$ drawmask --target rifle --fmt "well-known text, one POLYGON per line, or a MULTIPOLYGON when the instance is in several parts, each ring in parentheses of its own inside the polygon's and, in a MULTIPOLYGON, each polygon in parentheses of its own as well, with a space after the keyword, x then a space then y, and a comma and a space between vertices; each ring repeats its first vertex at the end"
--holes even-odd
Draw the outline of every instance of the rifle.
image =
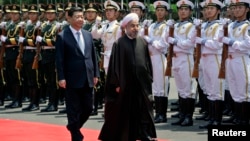
MULTIPOLYGON (((201 44, 196 44, 195 53, 195 60, 193 69, 192 76, 194 78, 198 78, 199 76, 199 66, 201 55, 201 44)), ((199 15, 199 1, 197 0, 196 3, 196 18, 197 18, 201 17, 199 15)), ((201 37, 201 26, 199 25, 200 26, 196 26, 196 31, 197 33, 196 32, 197 35, 195 36, 200 37, 201 37)))
MULTIPOLYGON (((40 57, 41 47, 39 42, 36 43, 36 49, 37 47, 36 52, 36 56, 35 54, 34 58, 32 66, 32 69, 38 69, 39 61, 40 57)), ((37 35, 39 35, 40 37, 41 33, 41 29, 39 28, 37 28, 37 35)))
MULTIPOLYGON (((169 45, 169 46, 167 58, 167 66, 165 74, 167 76, 171 76, 172 74, 172 64, 173 50, 174 45, 172 44, 169 45)), ((169 37, 174 37, 174 26, 169 26, 169 37)))
MULTIPOLYGON (((167 67, 165 73, 166 76, 172 76, 172 65, 173 49, 174 45, 172 44, 170 44, 169 47, 167 57, 167 67)), ((169 26, 169 37, 174 37, 174 26, 169 26)), ((169 14, 170 12, 169 19, 172 19, 172 10, 170 7, 169 14)), ((171 7, 171 0, 168 1, 168 2, 171 7)))
MULTIPOLYGON (((225 78, 225 73, 226 69, 225 71, 226 67, 225 69, 225 63, 228 56, 228 45, 224 43, 223 42, 223 46, 222 55, 220 68, 218 78, 225 78)), ((228 24, 224 25, 223 30, 224 28, 224 35, 225 37, 228 36, 228 25, 226 25, 228 24)))
MULTIPOLYGON (((23 53, 24 46, 23 43, 19 43, 19 53, 17 57, 16 64, 15 68, 18 69, 20 69, 22 65, 22 61, 23 53)), ((20 26, 19 29, 20 31, 19 36, 22 37, 24 36, 24 28, 20 26)))
MULTIPOLYGON (((4 61, 5 47, 5 42, 2 42, 2 46, 0 52, 0 69, 4 67, 4 61)), ((2 29, 2 35, 6 36, 4 35, 6 35, 6 30, 4 26, 2 29)))

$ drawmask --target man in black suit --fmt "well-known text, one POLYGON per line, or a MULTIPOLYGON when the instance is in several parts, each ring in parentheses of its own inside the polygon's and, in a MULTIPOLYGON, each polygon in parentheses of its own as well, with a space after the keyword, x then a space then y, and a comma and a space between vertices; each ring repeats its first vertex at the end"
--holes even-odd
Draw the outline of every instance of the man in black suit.
POLYGON ((84 18, 83 13, 81 8, 77 7, 72 7, 68 12, 70 22, 70 26, 66 27, 62 32, 58 34, 56 42, 56 63, 59 85, 61 87, 66 89, 66 94, 65 98, 68 122, 67 127, 71 134, 72 141, 82 141, 84 137, 83 136, 80 131, 80 129, 88 119, 91 113, 92 109, 93 87, 97 84, 99 75, 99 71, 92 37, 91 33, 84 30, 82 28, 84 22, 84 18))

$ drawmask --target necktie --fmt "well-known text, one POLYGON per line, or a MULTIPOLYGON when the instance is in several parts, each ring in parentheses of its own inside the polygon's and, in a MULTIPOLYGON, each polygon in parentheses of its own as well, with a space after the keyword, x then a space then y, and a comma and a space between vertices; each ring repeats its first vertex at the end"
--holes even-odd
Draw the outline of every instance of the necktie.
POLYGON ((109 25, 110 24, 107 24, 106 29, 108 29, 109 25))
POLYGON ((80 31, 76 32, 77 36, 77 41, 80 48, 83 54, 84 54, 84 46, 83 39, 82 39, 80 34, 82 33, 78 32, 80 31))

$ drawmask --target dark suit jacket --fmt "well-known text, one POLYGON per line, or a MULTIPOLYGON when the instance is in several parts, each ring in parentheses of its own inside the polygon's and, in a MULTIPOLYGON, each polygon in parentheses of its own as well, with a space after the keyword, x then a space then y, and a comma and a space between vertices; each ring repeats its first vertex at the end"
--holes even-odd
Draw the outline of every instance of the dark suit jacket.
POLYGON ((95 77, 99 77, 99 70, 96 57, 95 49, 93 43, 93 39, 91 33, 82 29, 83 39, 84 37, 85 49, 85 54, 83 55, 72 32, 68 26, 61 32, 57 35, 56 44, 56 65, 58 78, 58 82, 60 80, 66 79, 66 87, 71 88, 80 88, 84 86, 86 82, 86 76, 90 88, 94 86, 93 78, 95 77), (86 65, 86 70, 85 68, 86 65))

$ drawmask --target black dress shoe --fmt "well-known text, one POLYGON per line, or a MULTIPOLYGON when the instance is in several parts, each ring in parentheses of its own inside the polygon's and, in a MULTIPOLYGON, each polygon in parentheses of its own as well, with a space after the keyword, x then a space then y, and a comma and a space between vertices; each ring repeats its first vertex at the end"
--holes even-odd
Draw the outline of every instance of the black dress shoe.
POLYGON ((9 108, 18 108, 22 107, 22 103, 16 101, 17 102, 13 102, 15 103, 9 108))
POLYGON ((154 123, 166 123, 167 121, 167 120, 166 116, 159 115, 157 119, 154 120, 154 123))
POLYGON ((177 113, 170 116, 173 118, 179 118, 180 117, 180 113, 178 111, 177 113))
POLYGON ((14 101, 8 105, 5 106, 5 108, 18 108, 22 107, 22 104, 21 103, 17 101, 14 101))
POLYGON ((59 109, 57 107, 52 104, 49 104, 46 108, 41 110, 41 112, 50 112, 57 111, 59 109))
POLYGON ((91 111, 93 112, 89 115, 92 116, 98 115, 98 112, 96 111, 91 111))
POLYGON ((4 101, 0 100, 0 106, 3 106, 4 105, 4 101))
POLYGON ((66 108, 61 110, 58 112, 62 114, 66 113, 66 108))
POLYGON ((34 111, 39 110, 39 106, 35 104, 31 104, 27 107, 22 109, 22 111, 34 111))

